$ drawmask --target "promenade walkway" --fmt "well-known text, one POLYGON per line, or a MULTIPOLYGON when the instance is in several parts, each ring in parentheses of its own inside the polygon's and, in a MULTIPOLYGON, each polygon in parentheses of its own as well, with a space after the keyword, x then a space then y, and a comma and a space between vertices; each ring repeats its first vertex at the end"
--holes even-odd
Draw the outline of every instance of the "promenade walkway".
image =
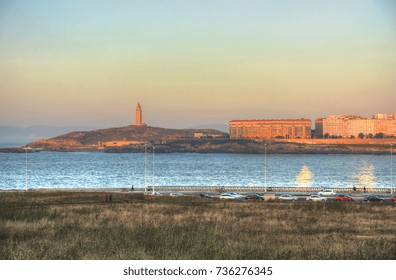
MULTIPOLYGON (((265 192, 265 187, 261 186, 155 186, 154 189, 159 192, 164 191, 175 191, 208 192, 216 193, 229 192, 240 192, 244 193, 265 192)), ((287 192, 316 193, 326 188, 320 187, 267 187, 267 192, 273 192, 278 193, 283 192, 287 192)), ((355 191, 353 188, 342 188, 332 187, 327 189, 331 189, 338 193, 390 193, 392 189, 388 188, 365 188, 357 187, 355 191)), ((148 190, 152 190, 152 186, 148 186, 148 190)))

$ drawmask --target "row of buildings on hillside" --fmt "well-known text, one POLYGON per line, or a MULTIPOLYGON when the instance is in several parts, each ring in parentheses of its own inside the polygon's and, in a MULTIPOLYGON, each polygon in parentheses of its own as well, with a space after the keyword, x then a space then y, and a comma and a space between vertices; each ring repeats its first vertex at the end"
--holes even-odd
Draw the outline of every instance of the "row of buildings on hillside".
MULTIPOLYGON (((326 118, 320 118, 315 120, 315 130, 312 130, 312 121, 306 118, 298 119, 242 120, 233 120, 229 122, 229 133, 230 138, 255 139, 299 139, 322 138, 373 138, 396 137, 396 113, 392 114, 385 114, 379 113, 370 118, 348 115, 332 115, 326 118)), ((147 126, 143 121, 142 110, 140 103, 138 103, 135 110, 135 126, 147 126)), ((209 135, 197 132, 191 137, 198 138, 220 138, 225 136, 221 134, 213 134, 209 135)), ((108 146, 123 146, 133 143, 130 141, 114 141, 105 144, 108 146)))
POLYGON ((377 114, 370 118, 366 118, 358 116, 343 115, 331 116, 327 118, 320 118, 315 120, 315 133, 312 132, 312 121, 308 119, 285 119, 263 120, 234 120, 229 122, 230 138, 261 139, 299 139, 322 138, 373 138, 396 137, 396 113, 394 114, 377 114))

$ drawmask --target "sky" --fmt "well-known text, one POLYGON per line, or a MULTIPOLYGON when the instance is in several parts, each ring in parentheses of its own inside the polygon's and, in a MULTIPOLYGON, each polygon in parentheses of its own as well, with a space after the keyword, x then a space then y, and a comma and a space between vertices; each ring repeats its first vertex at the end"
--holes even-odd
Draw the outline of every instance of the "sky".
POLYGON ((0 0, 0 125, 25 126, 39 125, 108 127, 129 125, 135 121, 135 108, 138 101, 142 105, 143 119, 148 125, 172 128, 184 128, 209 124, 225 124, 236 119, 317 118, 335 114, 355 114, 369 117, 379 112, 396 113, 396 1, 388 0, 213 0, 136 0, 90 1, 0 0))

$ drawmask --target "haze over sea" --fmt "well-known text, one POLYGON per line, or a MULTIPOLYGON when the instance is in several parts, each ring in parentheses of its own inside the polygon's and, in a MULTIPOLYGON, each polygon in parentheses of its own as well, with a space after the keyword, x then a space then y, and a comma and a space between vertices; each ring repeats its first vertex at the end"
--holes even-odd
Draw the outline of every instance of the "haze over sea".
MULTIPOLYGON (((28 161, 28 189, 49 188, 118 188, 145 187, 145 154, 126 153, 118 154, 95 152, 76 152, 70 153, 52 152, 27 153, 28 161)), ((358 187, 390 187, 391 177, 390 156, 384 155, 275 155, 269 154, 267 158, 267 186, 282 187, 304 186, 321 187, 341 187, 350 188, 354 186, 358 187)), ((154 185, 159 186, 264 186, 264 155, 238 154, 191 154, 179 153, 154 155, 154 177, 153 173, 153 155, 147 152, 146 179, 147 185, 151 186, 154 179, 154 185)), ((26 187, 26 154, 20 153, 0 153, 0 189, 5 190, 17 189, 23 191, 26 187)))

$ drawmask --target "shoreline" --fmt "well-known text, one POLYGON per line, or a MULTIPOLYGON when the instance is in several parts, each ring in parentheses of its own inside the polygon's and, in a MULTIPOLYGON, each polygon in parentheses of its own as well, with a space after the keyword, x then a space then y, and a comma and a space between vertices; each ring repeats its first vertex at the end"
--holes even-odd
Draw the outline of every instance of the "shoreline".
MULTIPOLYGON (((232 139, 186 139, 162 140, 147 142, 149 151, 153 145, 157 153, 199 153, 206 154, 210 153, 239 154, 264 154, 264 143, 266 143, 266 150, 267 154, 331 154, 384 155, 390 153, 391 145, 396 145, 396 138, 372 139, 282 139, 261 140, 232 139)), ((78 143, 71 145, 61 141, 49 142, 44 140, 26 144, 32 149, 27 151, 28 153, 49 151, 60 152, 94 152, 117 153, 144 153, 146 144, 136 144, 108 147, 100 147, 93 143, 88 143, 84 144, 78 143)), ((14 148, 0 148, 0 153, 27 153, 23 147, 16 147, 14 148)))
MULTIPOLYGON (((201 193, 206 193, 219 194, 225 192, 256 193, 269 194, 290 193, 309 194, 316 193, 324 189, 331 189, 339 193, 356 194, 360 195, 369 194, 391 194, 391 188, 363 188, 359 187, 354 190, 352 188, 330 187, 267 187, 267 193, 264 187, 238 186, 155 186, 154 189, 157 192, 161 192, 167 194, 173 192, 178 192, 197 195, 201 193)), ((45 188, 25 189, 0 189, 0 192, 15 192, 19 193, 34 192, 41 193, 52 192, 76 192, 89 193, 100 192, 127 193, 131 194, 138 193, 145 193, 145 189, 140 187, 129 188, 124 188, 119 188, 45 188)), ((148 193, 152 192, 153 188, 148 185, 147 190, 148 193)), ((396 191, 394 188, 394 194, 396 191)))

